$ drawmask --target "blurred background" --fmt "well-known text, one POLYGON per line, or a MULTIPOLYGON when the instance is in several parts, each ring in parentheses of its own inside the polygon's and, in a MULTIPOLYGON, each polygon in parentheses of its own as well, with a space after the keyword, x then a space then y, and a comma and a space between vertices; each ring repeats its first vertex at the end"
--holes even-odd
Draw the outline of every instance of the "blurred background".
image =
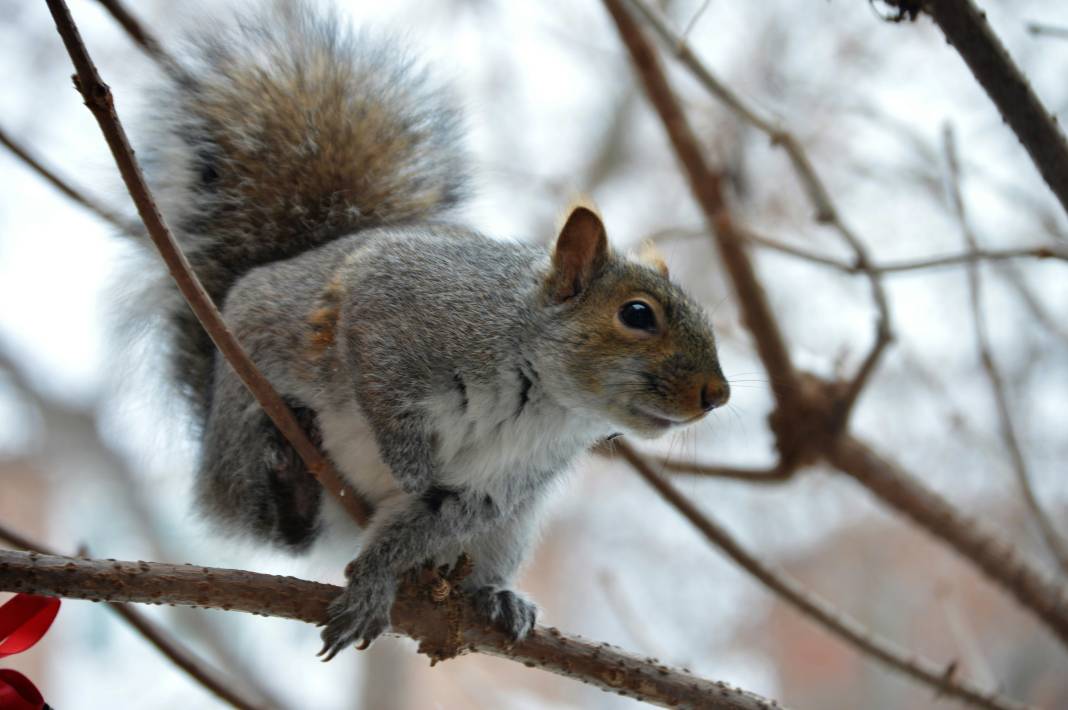
MULTIPOLYGON (((181 407, 165 394, 150 321, 131 286, 156 266, 110 224, 70 201, 6 151, 0 149, 0 523, 68 554, 85 545, 93 556, 227 566, 338 581, 337 563, 288 559, 215 537, 191 512, 188 493, 196 455, 181 407)), ((722 363, 734 389, 731 404, 689 431, 640 448, 678 460, 760 468, 774 464, 768 386, 705 227, 603 7, 597 2, 475 0, 338 2, 357 24, 396 32, 454 86, 466 107, 478 185, 464 218, 489 234, 547 243, 562 209, 577 191, 597 199, 617 249, 656 238, 675 279, 706 305, 719 331, 722 363)), ((1068 220, 1021 147, 943 35, 929 20, 891 25, 865 0, 735 2, 674 0, 665 10, 696 53, 734 91, 801 141, 847 222, 879 265, 967 251, 950 189, 958 184, 970 225, 983 248, 1068 247, 1068 220), (950 180, 945 136, 955 144, 960 178, 950 180)), ((796 708, 939 708, 952 703, 872 662, 781 602, 712 547, 623 464, 591 454, 562 491, 522 584, 542 606, 544 622, 757 691, 796 708)), ((1068 707, 1065 651, 1051 634, 948 550, 878 503, 850 479, 817 466, 773 487, 699 476, 674 477, 683 492, 765 559, 897 643, 987 687, 1044 708, 1068 707)), ((1054 569, 1016 484, 975 340, 965 270, 960 264, 888 273, 886 286, 897 339, 858 404, 855 431, 953 502, 1010 539, 1039 566, 1054 569)), ((317 662, 318 631, 301 623, 204 610, 147 608, 150 613, 253 696, 285 708, 630 708, 637 703, 503 660, 471 655, 430 668, 411 643, 391 638, 327 664, 317 662)), ((1037 495, 1062 533, 1068 534, 1068 263, 1024 258, 982 264, 983 317, 1037 495)), ((0 129, 118 214, 132 214, 98 129, 70 84, 70 66, 43 2, 0 0, 0 129)), ((52 632, 31 652, 2 662, 30 675, 54 708, 213 707, 219 703, 99 604, 66 600, 52 632)), ((819 223, 783 152, 713 97, 674 61, 664 60, 712 161, 728 175, 735 220, 762 235, 848 264, 853 254, 834 231, 819 223)), ((798 365, 827 377, 854 371, 872 341, 875 313, 865 278, 756 245, 753 256, 798 365)), ((1059 0, 978 0, 1049 110, 1068 122, 1068 5, 1059 0)), ((71 10, 133 136, 152 65, 95 1, 71 0, 71 10)), ((130 8, 165 42, 228 4, 140 1, 130 8)))

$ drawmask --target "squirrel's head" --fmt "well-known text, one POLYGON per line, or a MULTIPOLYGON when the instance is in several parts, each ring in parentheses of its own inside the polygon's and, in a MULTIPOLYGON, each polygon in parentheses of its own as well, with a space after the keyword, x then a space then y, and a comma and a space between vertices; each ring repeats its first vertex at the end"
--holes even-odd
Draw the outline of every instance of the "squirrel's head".
POLYGON ((569 379, 583 403, 623 431, 646 437, 657 436, 674 427, 693 422, 727 401, 730 390, 720 368, 712 328, 701 307, 669 280, 666 265, 658 258, 645 259, 650 263, 641 263, 610 253, 603 223, 593 208, 578 206, 571 211, 557 238, 545 287, 546 299, 562 314, 561 349, 569 379))

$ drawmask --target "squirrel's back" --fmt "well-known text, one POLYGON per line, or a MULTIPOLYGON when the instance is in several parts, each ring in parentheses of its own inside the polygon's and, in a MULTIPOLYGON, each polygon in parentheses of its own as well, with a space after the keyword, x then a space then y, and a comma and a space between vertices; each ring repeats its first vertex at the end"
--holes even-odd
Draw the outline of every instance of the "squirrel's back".
MULTIPOLYGON (((300 2, 276 2, 238 18, 229 25, 197 29, 180 58, 181 70, 168 77, 154 98, 145 160, 160 206, 210 295, 221 305, 234 281, 254 267, 290 257, 367 227, 434 218, 457 202, 464 191, 465 167, 459 147, 459 117, 439 88, 434 88, 398 45, 352 32, 335 16, 300 2)), ((209 403, 214 348, 186 306, 175 300, 173 318, 175 377, 202 414, 209 403)))

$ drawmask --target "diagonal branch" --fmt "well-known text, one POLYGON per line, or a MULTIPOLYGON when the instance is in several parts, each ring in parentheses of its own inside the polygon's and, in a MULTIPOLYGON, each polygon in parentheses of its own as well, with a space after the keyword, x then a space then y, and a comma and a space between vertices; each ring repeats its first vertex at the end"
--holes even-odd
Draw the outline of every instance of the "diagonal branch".
POLYGON ((292 412, 225 325, 221 315, 200 283, 163 220, 151 195, 115 110, 110 89, 102 80, 84 45, 64 0, 46 0, 76 70, 75 84, 98 123, 151 239, 156 246, 183 296, 212 340, 279 430, 293 446, 311 473, 340 503, 359 524, 366 525, 371 509, 341 477, 330 462, 309 439, 292 412))
POLYGON ((621 455, 641 477, 686 518, 715 546, 772 592, 806 616, 863 654, 871 657, 945 695, 974 706, 994 710, 1021 709, 1025 705, 979 688, 958 678, 933 662, 910 653, 889 640, 877 635, 855 619, 834 608, 831 604, 801 587, 794 579, 758 560, 733 538, 730 533, 703 513, 665 478, 657 472, 625 442, 617 441, 617 448, 621 455))
POLYGON ((797 390, 796 375, 783 335, 745 248, 744 238, 736 232, 723 200, 720 175, 713 173, 703 161, 700 145, 665 79, 653 49, 640 33, 633 21, 617 0, 606 0, 605 4, 613 17, 643 81, 646 92, 665 126, 678 159, 682 163, 692 191, 713 231, 717 248, 729 274, 744 322, 753 333, 756 347, 768 373, 773 393, 780 405, 795 403, 797 390))
POLYGON ((1062 644, 1068 645, 1068 589, 1042 572, 1007 541, 981 522, 959 511, 945 499, 922 484, 919 480, 876 452, 869 445, 849 435, 838 438, 826 455, 829 462, 862 485, 881 500, 951 547, 1009 593, 1052 631, 1062 644))
POLYGON ((182 67, 167 51, 162 44, 119 0, 98 0, 99 4, 106 10, 140 49, 153 60, 166 72, 175 77, 185 78, 187 75, 182 67))
MULTIPOLYGON (((393 630, 420 641, 420 650, 436 662, 469 651, 491 654, 588 683, 604 690, 666 707, 680 706, 718 710, 767 710, 781 707, 777 703, 721 682, 708 681, 648 659, 562 633, 554 628, 536 627, 524 641, 513 642, 501 632, 477 622, 475 608, 444 577, 426 571, 406 577, 392 610, 393 630)), ((183 605, 223 609, 292 619, 319 625, 327 621, 327 605, 343 590, 334 586, 287 577, 189 565, 76 559, 0 550, 0 590, 70 598, 123 602, 183 605)))
POLYGON ((674 32, 664 15, 645 0, 629 0, 630 4, 643 16, 679 60, 712 95, 719 99, 744 121, 763 133, 776 145, 785 151, 803 189, 814 209, 817 221, 830 226, 854 252, 854 262, 851 266, 851 273, 863 273, 869 281, 873 300, 878 314, 874 343, 837 404, 836 417, 845 423, 863 389, 893 337, 890 325, 890 311, 880 272, 874 268, 866 246, 842 217, 827 187, 819 177, 804 148, 792 133, 763 116, 720 80, 692 51, 683 37, 674 32))
MULTIPOLYGON (((1068 213, 1068 143, 1054 116, 1044 107, 1027 80, 988 23, 985 13, 970 0, 927 0, 920 5, 942 30, 948 42, 952 44, 1023 145, 1045 181, 1068 213)), ((902 6, 906 0, 896 0, 890 4, 902 6)))
MULTIPOLYGON (((1033 487, 1025 458, 1017 436, 1002 375, 995 362, 982 310, 982 287, 977 259, 968 263, 967 271, 969 298, 980 361, 987 376, 996 405, 1002 439, 1009 453, 1015 475, 1026 505, 1044 541, 1063 572, 1068 573, 1068 549, 1064 540, 1043 508, 1033 487)), ((948 173, 948 184, 952 206, 968 249, 973 255, 979 251, 978 240, 969 223, 960 187, 960 170, 952 130, 948 125, 944 136, 948 173)))
POLYGON ((143 236, 144 232, 142 225, 128 220, 121 215, 103 206, 95 200, 88 197, 80 190, 74 187, 8 134, 0 126, 0 143, 16 157, 63 194, 104 221, 133 237, 143 236))
MULTIPOLYGON (((223 701, 240 710, 253 710, 261 705, 242 697, 223 680, 217 670, 210 667, 150 619, 137 610, 125 604, 112 602, 107 606, 140 634, 175 665, 186 673, 196 682, 223 701)), ((35 553, 51 555, 55 554, 14 531, 0 525, 0 540, 15 547, 35 553)))

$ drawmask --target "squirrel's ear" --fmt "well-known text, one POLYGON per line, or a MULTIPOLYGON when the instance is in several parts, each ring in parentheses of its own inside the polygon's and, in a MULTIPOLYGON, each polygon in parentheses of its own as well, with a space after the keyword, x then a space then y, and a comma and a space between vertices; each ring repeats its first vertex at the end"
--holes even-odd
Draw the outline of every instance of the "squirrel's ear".
POLYGON ((570 213, 557 238, 553 256, 552 272, 549 285, 551 297, 557 302, 564 302, 578 295, 588 287, 607 259, 608 247, 605 229, 600 218, 594 210, 585 206, 577 206, 570 213))

